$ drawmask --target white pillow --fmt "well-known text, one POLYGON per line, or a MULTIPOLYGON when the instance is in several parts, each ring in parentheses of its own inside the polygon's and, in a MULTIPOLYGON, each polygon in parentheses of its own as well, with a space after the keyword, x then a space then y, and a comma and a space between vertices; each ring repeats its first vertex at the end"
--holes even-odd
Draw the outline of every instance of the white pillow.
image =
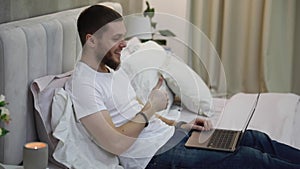
MULTIPOLYGON (((121 67, 128 75, 131 81, 131 83, 136 92, 138 99, 144 104, 145 104, 152 89, 157 83, 160 76, 159 70, 158 70, 163 63, 164 62, 165 52, 162 47, 154 42, 150 41, 143 43, 138 43, 135 39, 133 46, 128 46, 124 51, 122 58, 122 62, 121 67)), ((165 116, 169 112, 170 108, 173 104, 174 96, 173 92, 169 89, 164 81, 161 88, 167 91, 169 99, 167 109, 157 113, 165 116)))
POLYGON ((212 97, 209 89, 200 76, 196 73, 188 66, 183 62, 179 60, 173 55, 166 55, 167 58, 162 67, 161 73, 167 82, 169 87, 176 95, 180 97, 183 105, 189 110, 193 112, 201 115, 210 116, 214 113, 211 111, 212 101, 212 97))
POLYGON ((168 91, 170 99, 173 104, 173 97, 172 93, 174 93, 181 98, 182 103, 188 110, 201 115, 210 116, 214 113, 211 111, 212 101, 212 97, 209 89, 199 75, 196 73, 184 63, 168 52, 167 52, 158 44, 152 41, 141 43, 135 39, 129 41, 127 48, 124 51, 124 56, 122 56, 122 67, 132 79, 132 84, 136 91, 139 98, 144 102, 147 100, 148 95, 160 76, 161 73, 168 85, 163 85, 168 91))

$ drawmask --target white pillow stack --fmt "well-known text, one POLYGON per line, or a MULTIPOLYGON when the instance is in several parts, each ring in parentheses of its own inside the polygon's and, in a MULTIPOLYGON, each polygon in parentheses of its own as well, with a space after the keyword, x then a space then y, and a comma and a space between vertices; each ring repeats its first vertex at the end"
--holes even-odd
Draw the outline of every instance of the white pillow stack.
POLYGON ((212 97, 208 88, 201 78, 191 69, 184 63, 164 50, 161 46, 154 42, 150 41, 143 43, 138 42, 135 38, 129 42, 127 48, 123 51, 121 68, 128 74, 132 84, 137 93, 137 97, 144 103, 146 102, 149 94, 158 81, 159 76, 163 75, 164 78, 167 84, 164 83, 162 87, 168 92, 169 98, 169 104, 168 108, 164 113, 168 112, 172 103, 173 103, 174 97, 173 93, 180 97, 183 105, 189 110, 195 113, 207 116, 211 116, 213 111, 211 111, 212 97))
MULTIPOLYGON (((131 81, 131 83, 136 92, 138 98, 144 105, 147 101, 150 93, 157 83, 160 76, 159 69, 160 65, 162 65, 165 59, 164 60, 165 55, 165 51, 158 45, 154 42, 150 41, 145 43, 136 42, 136 39, 134 43, 130 42, 132 46, 127 47, 124 51, 122 57, 122 62, 121 67, 128 75, 131 81)), ((169 102, 166 110, 157 113, 163 115, 168 113, 173 103, 174 97, 173 92, 169 89, 164 81, 160 89, 164 89, 167 93, 169 98, 169 102)), ((178 117, 179 119, 179 114, 178 117)))

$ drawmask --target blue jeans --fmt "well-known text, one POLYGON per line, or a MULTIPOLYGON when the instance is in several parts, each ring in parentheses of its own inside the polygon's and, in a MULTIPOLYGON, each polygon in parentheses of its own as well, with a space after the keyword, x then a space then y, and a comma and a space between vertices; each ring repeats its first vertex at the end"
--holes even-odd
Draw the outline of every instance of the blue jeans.
POLYGON ((215 151, 191 148, 186 148, 184 145, 190 135, 191 134, 177 128, 174 135, 156 154, 152 159, 146 168, 149 169, 188 169, 256 169, 300 169, 300 151, 287 145, 282 144, 272 140, 265 134, 261 132, 252 130, 247 130, 241 140, 239 148, 234 152, 227 152, 215 151))

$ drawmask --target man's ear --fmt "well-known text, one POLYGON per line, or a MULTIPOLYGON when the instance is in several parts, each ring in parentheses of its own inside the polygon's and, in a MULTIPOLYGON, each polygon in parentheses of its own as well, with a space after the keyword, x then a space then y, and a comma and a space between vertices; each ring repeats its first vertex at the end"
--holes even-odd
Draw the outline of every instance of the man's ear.
POLYGON ((86 34, 86 44, 92 47, 95 47, 96 45, 96 40, 95 36, 94 36, 90 34, 86 34))

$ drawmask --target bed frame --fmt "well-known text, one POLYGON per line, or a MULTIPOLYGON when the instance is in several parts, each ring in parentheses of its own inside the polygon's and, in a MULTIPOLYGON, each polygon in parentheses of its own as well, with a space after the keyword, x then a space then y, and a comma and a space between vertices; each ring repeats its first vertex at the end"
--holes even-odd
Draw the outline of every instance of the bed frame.
MULTIPOLYGON (((10 112, 12 121, 8 124, 0 124, 10 131, 6 136, 0 138, 0 163, 17 165, 22 163, 22 156, 23 146, 26 142, 39 140, 36 128, 34 111, 33 106, 33 97, 29 89, 30 85, 34 79, 48 75, 54 75, 66 72, 72 70, 77 57, 81 49, 81 44, 77 34, 76 23, 76 19, 78 15, 85 7, 83 7, 38 17, 2 24, 0 26, 0 94, 4 94, 9 105, 7 107, 10 112)), ((114 8, 122 14, 122 9, 120 3, 111 3, 109 2, 105 4, 114 8)))

